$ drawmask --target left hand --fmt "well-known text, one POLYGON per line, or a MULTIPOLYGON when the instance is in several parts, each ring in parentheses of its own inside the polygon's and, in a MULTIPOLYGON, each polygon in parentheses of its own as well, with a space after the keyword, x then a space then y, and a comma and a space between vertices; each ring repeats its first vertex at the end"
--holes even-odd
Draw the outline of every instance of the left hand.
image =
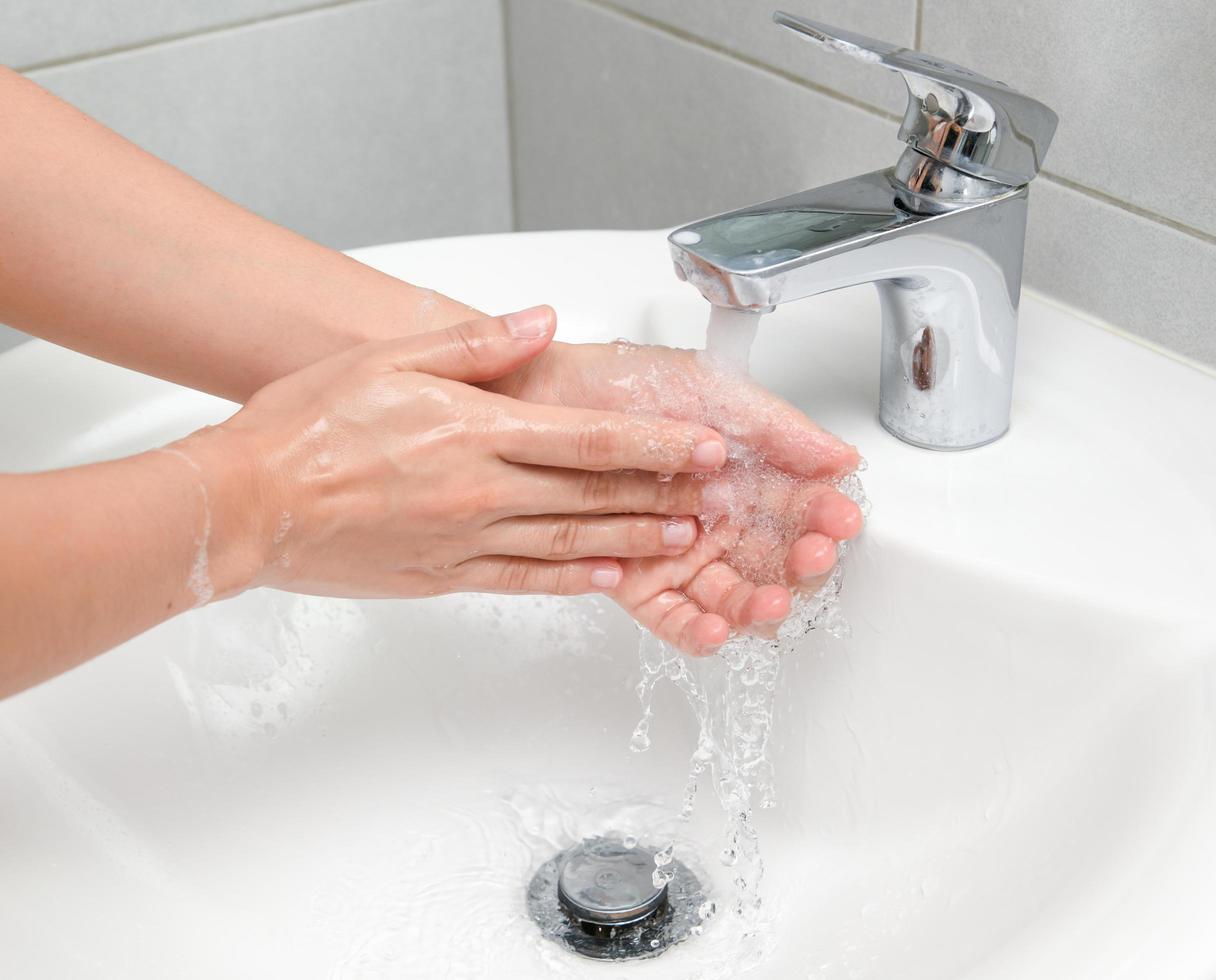
MULTIPOLYGON (((677 475, 667 486, 672 499, 665 512, 730 515, 711 522, 686 554, 625 560, 623 582, 610 594, 637 620, 661 638, 694 655, 710 653, 728 639, 731 628, 770 635, 790 611, 791 588, 813 591, 822 586, 836 561, 837 544, 860 533, 863 518, 856 504, 837 490, 831 482, 857 468, 858 451, 811 422, 803 413, 748 379, 721 371, 696 351, 622 344, 553 345, 537 359, 493 385, 494 390, 520 399, 547 404, 637 412, 712 423, 734 448, 758 454, 764 462, 732 460, 722 472, 706 478, 677 475)), ((609 510, 629 511, 630 500, 602 501, 609 510)), ((639 473, 636 479, 650 483, 654 477, 639 473)))

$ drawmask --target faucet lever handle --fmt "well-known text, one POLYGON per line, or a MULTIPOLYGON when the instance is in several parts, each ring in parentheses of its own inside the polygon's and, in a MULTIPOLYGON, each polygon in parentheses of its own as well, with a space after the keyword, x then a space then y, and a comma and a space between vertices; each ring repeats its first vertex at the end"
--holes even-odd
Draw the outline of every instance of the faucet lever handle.
POLYGON ((1059 119, 1049 107, 1001 83, 944 60, 777 10, 772 20, 827 49, 899 72, 908 88, 909 98, 899 137, 921 153, 966 174, 1016 187, 1027 183, 1039 172, 1059 119))

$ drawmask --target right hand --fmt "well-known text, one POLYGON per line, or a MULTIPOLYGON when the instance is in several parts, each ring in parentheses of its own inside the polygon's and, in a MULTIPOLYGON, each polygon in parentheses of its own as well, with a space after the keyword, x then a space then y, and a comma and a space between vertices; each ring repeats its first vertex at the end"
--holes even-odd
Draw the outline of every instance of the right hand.
POLYGON ((858 451, 819 427, 796 408, 744 376, 726 371, 698 351, 617 342, 610 344, 555 344, 520 370, 490 383, 492 390, 537 403, 633 412, 709 423, 753 460, 732 459, 723 470, 705 477, 676 476, 666 487, 668 509, 718 517, 685 554, 626 560, 624 580, 611 596, 643 626, 689 654, 713 652, 735 630, 771 635, 790 612, 793 590, 814 593, 825 583, 835 563, 840 542, 855 537, 863 527, 861 510, 833 484, 858 466, 858 451))
POLYGON ((621 558, 682 554, 694 544, 699 528, 691 516, 664 513, 665 484, 629 471, 708 474, 726 462, 726 444, 715 430, 692 422, 526 403, 472 386, 514 371, 543 351, 552 338, 556 317, 547 306, 504 317, 468 322, 442 331, 365 344, 270 383, 216 431, 251 464, 267 520, 262 533, 272 542, 255 583, 301 592, 358 597, 422 596, 458 591, 571 594, 613 590, 622 580, 621 558))

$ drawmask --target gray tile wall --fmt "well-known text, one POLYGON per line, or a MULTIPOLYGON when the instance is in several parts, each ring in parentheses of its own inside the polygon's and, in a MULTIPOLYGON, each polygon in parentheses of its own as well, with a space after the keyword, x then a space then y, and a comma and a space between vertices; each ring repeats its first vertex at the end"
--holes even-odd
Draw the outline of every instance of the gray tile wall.
MULTIPOLYGON (((0 6, 0 58, 119 132, 236 201, 285 226, 337 248, 448 234, 510 230, 512 222, 502 10, 499 0, 354 0, 312 4, 289 0, 123 0, 87 5, 69 0, 8 0, 0 6)), ((0 326, 0 350, 22 338, 0 326)))
MULTIPOLYGON (((85 7, 71 0, 11 0, 0 6, 0 58, 253 210, 338 247, 447 233, 523 228, 660 226, 881 166, 893 161, 904 89, 897 77, 823 52, 770 25, 771 0, 504 0, 514 157, 508 160, 501 0, 117 0, 85 7)), ((1216 7, 1202 0, 1158 4, 1143 0, 1024 0, 1014 5, 975 0, 781 0, 787 9, 951 58, 1004 79, 1055 106, 1063 123, 1033 192, 1026 283, 1178 352, 1216 365, 1216 193, 1216 140, 1208 98, 1216 88, 1216 7)), ((0 350, 18 337, 0 326, 0 350)))
POLYGON ((1062 121, 1043 173, 1032 188, 1026 283, 1184 355, 1216 365, 1216 128, 1211 101, 1216 90, 1216 7, 1207 0, 1103 0, 994 2, 986 0, 667 0, 506 0, 517 224, 521 228, 662 226, 893 163, 900 149, 895 137, 905 98, 899 77, 819 50, 770 24, 773 6, 933 53, 992 75, 1053 105, 1062 121))

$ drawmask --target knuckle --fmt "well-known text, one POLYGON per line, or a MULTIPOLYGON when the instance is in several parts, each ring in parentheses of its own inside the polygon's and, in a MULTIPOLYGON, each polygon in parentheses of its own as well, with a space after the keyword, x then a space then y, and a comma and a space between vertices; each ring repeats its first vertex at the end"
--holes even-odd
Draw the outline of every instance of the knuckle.
POLYGON ((578 553, 585 537, 585 527, 575 520, 566 520, 558 523, 552 533, 550 544, 550 554, 557 556, 564 556, 578 553))
POLYGON ((502 508, 501 492, 493 484, 469 487, 459 492, 452 507, 453 514, 464 524, 484 515, 498 513, 502 508))
POLYGON ((535 574, 534 567, 527 559, 519 558, 509 558, 502 569, 501 583, 503 589, 509 592, 522 592, 531 591, 534 585, 535 574))
POLYGON ((689 492, 693 485, 687 481, 673 479, 665 482, 661 481, 657 482, 657 498, 658 512, 669 515, 675 515, 696 512, 696 508, 690 506, 694 494, 689 492))
POLYGON ((701 508, 701 483, 682 476, 677 476, 670 480, 657 480, 652 491, 653 509, 655 513, 673 516, 700 514, 701 508))
POLYGON ((582 497, 582 505, 585 510, 592 511, 611 507, 617 503, 618 494, 616 489, 619 482, 613 478, 611 471, 589 471, 583 476, 582 497))
POLYGON ((729 618, 736 621, 742 618, 748 600, 754 590, 747 582, 741 580, 733 583, 727 588, 721 599, 721 606, 726 611, 729 618))
POLYGON ((599 467, 609 465, 613 460, 616 447, 616 434, 611 425, 604 423, 596 423, 583 428, 578 434, 576 448, 576 458, 580 466, 589 467, 599 467))
POLYGON ((656 634, 665 637, 671 642, 678 642, 684 622, 688 617, 690 600, 682 596, 673 598, 663 606, 660 613, 651 628, 656 634))
POLYGON ((471 323, 462 323, 451 328, 450 333, 451 341, 462 357, 471 362, 477 362, 479 354, 480 339, 471 323))

